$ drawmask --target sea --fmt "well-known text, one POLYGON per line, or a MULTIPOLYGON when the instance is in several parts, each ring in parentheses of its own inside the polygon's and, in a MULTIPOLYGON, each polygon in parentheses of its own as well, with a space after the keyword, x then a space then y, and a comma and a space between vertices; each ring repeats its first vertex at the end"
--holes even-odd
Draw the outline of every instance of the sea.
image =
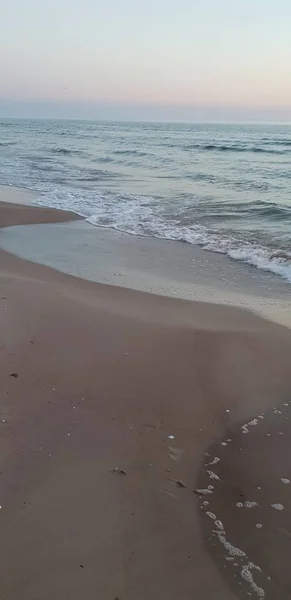
POLYGON ((199 246, 207 251, 225 254, 237 261, 243 261, 257 268, 273 272, 291 283, 291 125, 261 124, 210 124, 113 122, 53 120, 2 120, 0 122, 0 184, 30 189, 39 193, 36 204, 74 211, 83 216, 93 225, 120 230, 132 234, 180 241, 199 246))

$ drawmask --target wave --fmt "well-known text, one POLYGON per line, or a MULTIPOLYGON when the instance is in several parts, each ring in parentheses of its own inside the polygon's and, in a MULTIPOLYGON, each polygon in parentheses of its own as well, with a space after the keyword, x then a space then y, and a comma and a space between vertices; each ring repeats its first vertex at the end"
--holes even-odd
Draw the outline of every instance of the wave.
POLYGON ((253 146, 245 145, 244 146, 235 144, 231 145, 219 144, 204 144, 198 143, 196 144, 191 144, 183 146, 182 145, 182 149, 186 151, 192 150, 211 151, 224 152, 247 153, 255 153, 278 154, 285 154, 289 151, 275 148, 271 149, 257 146, 253 146))
POLYGON ((48 172, 54 172, 54 166, 50 164, 45 164, 44 162, 38 163, 36 162, 34 165, 34 169, 41 171, 48 172))
POLYGON ((8 127, 15 128, 19 127, 19 123, 18 122, 6 121, 0 121, 0 126, 2 126, 6 128, 8 127))
POLYGON ((65 148, 53 148, 49 150, 51 151, 50 152, 57 155, 70 156, 87 157, 87 154, 84 152, 80 150, 76 150, 65 148))
POLYGON ((126 224, 110 222, 105 218, 99 218, 93 215, 86 220, 94 225, 120 230, 135 235, 143 235, 187 243, 200 246, 202 249, 226 255, 233 259, 249 264, 262 270, 271 272, 282 277, 291 283, 291 253, 285 250, 281 249, 276 250, 235 239, 234 237, 221 236, 202 226, 184 227, 178 227, 174 225, 156 222, 151 232, 148 225, 144 233, 139 227, 137 231, 126 224))
MULTIPOLYGON (((210 173, 196 172, 197 173, 192 173, 185 176, 185 180, 186 179, 193 181, 205 181, 209 183, 214 183, 218 184, 222 182, 222 178, 219 176, 214 175, 210 173)), ((181 180, 181 177, 177 178, 181 180)))
POLYGON ((61 190, 52 190, 37 201, 38 204, 63 209, 72 210, 87 219, 88 222, 95 226, 119 230, 134 235, 153 237, 183 242, 199 246, 205 250, 227 255, 231 258, 248 264, 257 268, 277 274, 291 283, 291 252, 282 248, 271 248, 241 239, 231 234, 222 234, 199 223, 183 225, 178 218, 167 218, 157 206, 157 198, 149 196, 138 196, 126 194, 91 192, 63 189, 61 190))
POLYGON ((114 150, 113 153, 115 155, 133 156, 142 157, 151 157, 151 159, 154 155, 150 153, 138 150, 135 150, 126 149, 122 150, 114 150))
POLYGON ((16 143, 18 142, 14 142, 10 141, 11 142, 0 142, 0 147, 6 147, 10 146, 18 144, 16 143))
MULTIPOLYGON (((269 221, 273 226, 274 221, 281 223, 286 228, 287 222, 291 223, 291 214, 283 209, 274 209, 266 207, 254 209, 241 208, 238 206, 237 210, 232 210, 225 206, 226 207, 217 210, 213 209, 211 211, 207 216, 208 226, 212 223, 217 224, 220 220, 226 225, 228 221, 231 224, 242 222, 242 226, 245 227, 248 222, 252 228, 252 223, 264 218, 266 225, 269 221)), ((237 223, 236 228, 237 230, 238 225, 237 223)), ((204 216, 202 212, 201 216, 204 216)))
POLYGON ((116 178, 121 179, 119 178, 125 177, 119 173, 107 171, 99 169, 90 169, 87 174, 82 177, 78 177, 78 181, 89 182, 96 182, 104 180, 108 180, 116 178))
POLYGON ((106 164, 107 163, 114 162, 114 159, 112 157, 108 156, 104 156, 104 157, 95 158, 91 161, 93 162, 106 164))
POLYGON ((64 148, 54 148, 50 150, 52 151, 51 152, 55 154, 65 155, 69 155, 72 154, 72 150, 64 148))
POLYGON ((279 145, 290 147, 291 145, 291 140, 290 138, 286 139, 279 139, 273 138, 275 139, 266 138, 262 138, 262 141, 264 144, 277 145, 281 146, 279 145))
MULTIPOLYGON (((238 180, 225 177, 211 173, 203 172, 196 172, 189 174, 185 175, 184 178, 191 181, 198 181, 205 182, 219 186, 230 188, 237 188, 238 190, 262 192, 263 193, 269 190, 276 190, 281 188, 277 183, 273 183, 264 181, 260 181, 244 179, 238 180)), ((169 179, 175 179, 179 180, 183 179, 183 175, 177 176, 164 176, 164 178, 169 179)), ((291 178, 291 172, 290 175, 291 178)))
POLYGON ((262 217, 269 217, 273 219, 286 221, 286 219, 291 220, 291 211, 290 207, 277 204, 269 202, 261 202, 257 201, 252 203, 252 213, 254 212, 255 216, 259 215, 262 217))
POLYGON ((250 265, 258 268, 262 270, 271 272, 282 277, 291 283, 291 254, 283 250, 271 251, 266 248, 258 246, 243 246, 236 248, 230 248, 226 254, 236 260, 242 261, 250 265))
MULTIPOLYGON (((282 204, 260 200, 245 202, 228 202, 223 205, 214 201, 211 205, 211 212, 208 207, 208 214, 210 217, 216 213, 216 216, 224 220, 228 215, 233 219, 238 217, 254 219, 261 218, 267 218, 273 220, 282 220, 285 224, 287 220, 291 220, 291 208, 282 204)), ((207 206, 203 205, 204 215, 207 210, 207 206)))

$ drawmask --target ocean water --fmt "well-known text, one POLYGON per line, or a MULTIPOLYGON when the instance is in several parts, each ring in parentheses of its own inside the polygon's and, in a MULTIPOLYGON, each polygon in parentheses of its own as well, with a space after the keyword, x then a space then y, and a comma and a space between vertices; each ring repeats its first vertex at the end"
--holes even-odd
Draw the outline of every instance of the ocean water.
POLYGON ((73 210, 85 217, 94 225, 117 229, 134 234, 177 240, 200 245, 204 250, 228 254, 232 258, 278 274, 291 282, 291 125, 246 125, 122 123, 79 121, 27 120, 0 120, 0 184, 24 187, 40 192, 37 204, 73 210))

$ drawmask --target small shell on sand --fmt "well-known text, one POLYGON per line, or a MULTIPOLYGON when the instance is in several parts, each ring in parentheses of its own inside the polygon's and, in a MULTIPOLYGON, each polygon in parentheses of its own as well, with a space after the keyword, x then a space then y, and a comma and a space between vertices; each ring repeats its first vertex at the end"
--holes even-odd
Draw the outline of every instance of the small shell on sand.
POLYGON ((114 467, 109 470, 113 473, 119 473, 123 475, 127 475, 126 471, 123 469, 117 466, 118 467, 114 467))
POLYGON ((200 495, 207 495, 212 494, 212 490, 208 489, 209 488, 206 488, 202 489, 195 489, 194 492, 195 494, 200 495))
POLYGON ((245 507, 248 508, 253 508, 257 506, 258 506, 257 502, 253 501, 245 501, 244 504, 245 507))
POLYGON ((280 511, 284 510, 284 506, 283 505, 279 503, 274 503, 276 504, 272 504, 271 507, 278 511, 280 511))
POLYGON ((288 485, 286 484, 290 484, 290 480, 285 478, 281 478, 281 481, 282 483, 288 485))
POLYGON ((220 460, 220 458, 219 457, 215 457, 213 460, 213 461, 210 462, 206 465, 208 466, 217 464, 220 460))
POLYGON ((207 470, 207 472, 210 478, 213 479, 218 480, 220 479, 218 475, 212 471, 211 470, 207 470))

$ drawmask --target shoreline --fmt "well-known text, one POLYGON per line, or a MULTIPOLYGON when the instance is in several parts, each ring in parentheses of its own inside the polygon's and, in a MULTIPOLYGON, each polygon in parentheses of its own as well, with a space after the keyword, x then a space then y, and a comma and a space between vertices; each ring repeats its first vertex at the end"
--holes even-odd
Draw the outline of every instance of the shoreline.
MULTIPOLYGON (((203 518, 198 497, 193 493, 203 464, 203 453, 224 439, 227 430, 236 441, 241 425, 262 410, 267 414, 266 424, 277 418, 270 411, 290 394, 289 363, 291 336, 287 329, 247 311, 235 307, 183 300, 82 280, 41 265, 23 260, 1 250, 1 324, 3 339, 3 358, 1 365, 4 399, 1 407, 2 455, 1 461, 2 481, 2 592, 8 600, 13 600, 21 593, 22 599, 62 600, 66 594, 76 600, 80 597, 129 600, 192 598, 234 600, 239 592, 239 586, 224 567, 227 554, 220 548, 211 556, 208 540, 203 535, 203 518), (116 467, 125 469, 126 477, 110 470, 116 467), (178 487, 174 481, 186 482, 187 488, 178 487)), ((0 205, 1 223, 49 222, 69 217, 53 209, 0 205)), ((261 485, 266 487, 265 501, 274 496, 275 482, 269 490, 267 483, 270 472, 279 472, 281 453, 276 455, 274 436, 272 462, 260 470, 261 485)), ((246 453, 237 472, 238 483, 246 489, 252 476, 252 446, 246 453)), ((272 585, 266 598, 283 598, 289 584, 288 573, 277 582, 274 563, 272 585)), ((235 464, 230 458, 224 467, 223 478, 229 481, 235 464)), ((248 583, 236 572, 244 598, 251 591, 248 583)), ((252 560, 249 538, 242 536, 241 546, 252 560)), ((238 509, 230 503, 228 521, 235 523, 238 509)), ((274 537, 274 552, 282 553, 281 538, 274 537)), ((282 519, 289 515, 287 496, 282 519)), ((225 504, 232 498, 232 489, 225 494, 225 504)), ((279 527, 289 529, 283 521, 279 527)), ((260 552, 260 539, 255 553, 260 552)))
MULTIPOLYGON (((7 222, 9 228, 2 232, 1 247, 8 252, 86 280, 172 297, 203 302, 237 306, 251 310, 264 317, 291 328, 291 312, 290 285, 278 276, 234 260, 226 256, 206 251, 198 247, 180 242, 147 237, 136 236, 119 231, 92 225, 79 215, 58 209, 56 222, 49 224, 46 218, 36 225, 29 225, 29 217, 24 228, 20 222, 7 222), (54 244, 50 244, 53 236, 54 244)), ((39 207, 45 210, 56 210, 39 207)))

